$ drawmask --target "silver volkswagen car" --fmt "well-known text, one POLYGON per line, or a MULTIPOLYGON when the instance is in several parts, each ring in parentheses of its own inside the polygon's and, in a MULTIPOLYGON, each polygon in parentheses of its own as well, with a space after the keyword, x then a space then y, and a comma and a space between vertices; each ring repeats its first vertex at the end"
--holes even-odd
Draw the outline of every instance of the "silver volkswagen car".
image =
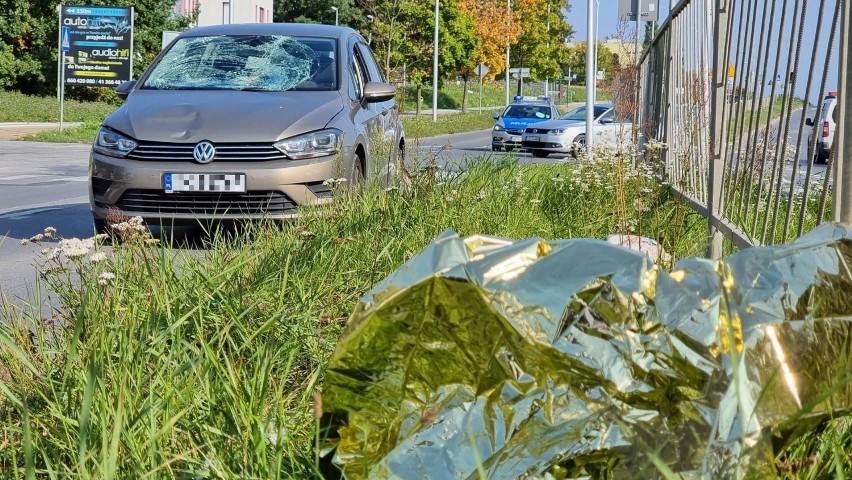
POLYGON ((103 121, 93 145, 89 167, 91 208, 96 228, 103 231, 108 214, 142 217, 152 224, 170 225, 186 221, 264 218, 283 219, 296 215, 299 206, 324 202, 331 198, 330 181, 356 184, 364 180, 390 180, 405 143, 394 97, 396 88, 388 84, 364 38, 351 28, 322 25, 288 24, 247 24, 203 27, 182 32, 137 79, 119 86, 116 93, 126 101, 103 121))

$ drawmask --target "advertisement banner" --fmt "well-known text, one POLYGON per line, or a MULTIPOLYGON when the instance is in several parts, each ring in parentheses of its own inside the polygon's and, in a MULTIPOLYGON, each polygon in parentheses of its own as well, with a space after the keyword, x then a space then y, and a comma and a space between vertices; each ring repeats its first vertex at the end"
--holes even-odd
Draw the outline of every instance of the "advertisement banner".
POLYGON ((64 84, 104 87, 114 87, 132 78, 132 41, 133 11, 132 7, 76 6, 62 5, 60 11, 61 41, 61 49, 64 53, 64 84))

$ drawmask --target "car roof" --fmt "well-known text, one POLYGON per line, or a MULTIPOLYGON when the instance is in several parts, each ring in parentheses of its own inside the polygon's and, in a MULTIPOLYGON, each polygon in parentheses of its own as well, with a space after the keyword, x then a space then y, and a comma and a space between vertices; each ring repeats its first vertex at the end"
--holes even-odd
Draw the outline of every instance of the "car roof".
POLYGON ((283 35, 324 37, 346 39, 350 34, 361 35, 350 27, 319 24, 285 23, 247 23, 245 24, 235 24, 215 25, 192 28, 181 33, 180 37, 220 35, 283 35))

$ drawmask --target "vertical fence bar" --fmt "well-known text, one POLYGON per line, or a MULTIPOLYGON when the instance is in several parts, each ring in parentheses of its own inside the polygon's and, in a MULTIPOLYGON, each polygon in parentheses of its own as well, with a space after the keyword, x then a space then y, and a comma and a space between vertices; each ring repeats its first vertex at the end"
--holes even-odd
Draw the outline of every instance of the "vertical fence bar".
POLYGON ((723 236, 716 226, 716 219, 722 215, 722 195, 724 160, 721 156, 722 146, 726 136, 726 127, 721 114, 724 107, 726 85, 727 67, 725 61, 727 54, 721 46, 724 45, 728 26, 728 6, 729 0, 715 0, 716 8, 713 16, 714 32, 713 36, 715 48, 712 65, 713 83, 712 87, 711 100, 713 107, 711 113, 710 159, 708 181, 708 227, 710 239, 707 255, 711 259, 718 259, 722 257, 723 236))
POLYGON ((852 226, 852 199, 849 194, 852 193, 852 137, 845 132, 852 123, 852 98, 850 94, 849 69, 851 65, 848 57, 852 51, 852 37, 850 30, 850 9, 852 9, 848 1, 841 1, 839 61, 838 78, 839 82, 838 95, 839 121, 836 128, 833 147, 836 151, 831 153, 835 158, 834 197, 834 220, 852 226))

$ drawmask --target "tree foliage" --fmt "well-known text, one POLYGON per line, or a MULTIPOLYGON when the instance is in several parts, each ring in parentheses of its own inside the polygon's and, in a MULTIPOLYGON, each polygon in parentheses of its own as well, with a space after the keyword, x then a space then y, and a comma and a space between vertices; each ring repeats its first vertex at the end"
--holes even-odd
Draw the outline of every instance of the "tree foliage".
MULTIPOLYGON (((576 85, 586 85, 586 42, 577 42, 568 49, 567 56, 562 73, 567 74, 576 75, 577 79, 573 83, 576 85)), ((598 42, 598 70, 603 70, 605 74, 603 82, 606 83, 611 81, 620 69, 620 60, 618 54, 608 49, 604 43, 598 42)))
POLYGON ((505 71, 506 67, 505 52, 507 45, 516 43, 521 33, 521 24, 520 13, 516 10, 509 12, 506 3, 502 0, 463 0, 462 9, 474 20, 474 31, 479 41, 479 48, 475 57, 475 63, 483 63, 487 66, 489 71, 485 79, 493 79, 497 74, 505 71))
MULTIPOLYGON (((58 0, 3 0, 0 9, 0 86, 12 88, 30 94, 47 94, 55 91, 57 82, 58 34, 58 0)), ((92 6, 110 5, 133 6, 135 10, 134 29, 134 73, 138 74, 151 61, 161 48, 162 30, 183 30, 191 23, 191 18, 178 16, 173 13, 174 1, 168 0, 88 0, 83 4, 92 6)))
POLYGON ((522 31, 516 43, 511 49, 511 63, 513 67, 529 68, 531 77, 537 79, 553 78, 559 76, 563 66, 568 58, 568 48, 564 42, 574 34, 573 28, 568 24, 561 11, 566 5, 565 0, 518 0, 517 7, 521 19, 522 31))

